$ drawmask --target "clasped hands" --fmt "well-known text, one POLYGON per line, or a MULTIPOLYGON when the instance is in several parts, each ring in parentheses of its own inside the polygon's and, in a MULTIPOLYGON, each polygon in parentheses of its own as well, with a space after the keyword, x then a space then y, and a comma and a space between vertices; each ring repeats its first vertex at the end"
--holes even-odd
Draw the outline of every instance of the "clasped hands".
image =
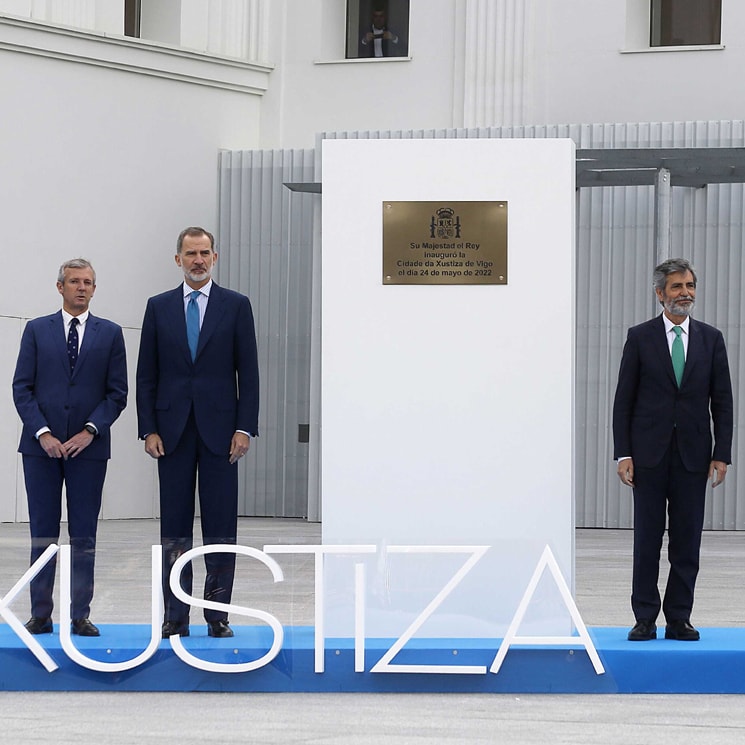
POLYGON ((75 457, 81 453, 94 439, 94 435, 84 429, 63 443, 50 432, 45 432, 39 436, 39 443, 49 458, 62 458, 66 460, 69 457, 75 457))

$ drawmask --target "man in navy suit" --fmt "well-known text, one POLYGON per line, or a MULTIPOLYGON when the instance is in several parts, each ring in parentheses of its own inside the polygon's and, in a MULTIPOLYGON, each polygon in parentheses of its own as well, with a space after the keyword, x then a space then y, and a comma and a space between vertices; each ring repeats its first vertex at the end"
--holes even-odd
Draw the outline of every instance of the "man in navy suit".
MULTIPOLYGON (((137 404, 139 437, 145 440, 145 451, 158 462, 164 574, 163 587, 165 608, 162 636, 189 636, 189 606, 174 597, 169 585, 170 568, 180 555, 192 548, 196 489, 198 483, 203 544, 236 544, 237 533, 238 460, 248 451, 251 437, 258 435, 258 366, 253 314, 247 297, 214 284, 211 275, 218 257, 212 235, 201 227, 189 227, 178 236, 175 260, 184 273, 184 282, 175 289, 149 299, 144 316, 137 370, 137 404)), ((218 604, 230 604, 235 567, 235 553, 206 554, 205 599, 218 604)), ((209 636, 221 638, 234 636, 225 609, 213 605, 204 611, 209 636)), ((192 569, 188 563, 181 575, 181 587, 191 595, 192 569)))
MULTIPOLYGON (((99 630, 89 619, 90 605, 93 594, 96 532, 108 459, 111 451, 110 428, 125 407, 128 389, 124 339, 121 328, 112 322, 92 315, 88 309, 96 287, 96 275, 90 263, 82 258, 63 263, 59 271, 57 288, 62 297, 62 311, 29 321, 23 333, 13 383, 14 402, 23 423, 19 451, 22 455, 32 542, 31 559, 32 565, 50 544, 59 542, 62 486, 66 487, 68 523, 72 557, 72 591, 71 606, 72 632, 84 636, 99 636, 99 630)), ((30 584, 32 617, 25 626, 33 634, 51 633, 55 563, 52 558, 30 584)))
POLYGON ((666 619, 665 638, 696 642, 701 635, 690 623, 699 558, 707 479, 715 486, 723 482, 731 459, 733 428, 733 403, 727 352, 720 330, 689 317, 695 302, 697 279, 693 267, 686 259, 669 259, 654 270, 653 286, 664 313, 629 330, 621 362, 613 412, 614 455, 620 480, 634 490, 634 542, 631 604, 637 622, 628 635, 629 641, 644 641, 656 638, 656 619, 661 608, 666 619), (661 603, 658 587, 659 559, 668 512, 668 555, 670 567, 664 598, 661 603))

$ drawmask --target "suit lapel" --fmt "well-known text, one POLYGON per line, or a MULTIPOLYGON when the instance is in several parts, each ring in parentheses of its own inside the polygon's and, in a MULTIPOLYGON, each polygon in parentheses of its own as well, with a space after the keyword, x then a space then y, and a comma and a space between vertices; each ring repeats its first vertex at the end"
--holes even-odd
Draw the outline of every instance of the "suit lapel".
POLYGON ((164 315, 164 320, 168 328, 173 335, 174 341, 176 346, 185 357, 188 362, 191 363, 191 354, 188 345, 184 304, 183 284, 172 291, 166 299, 161 311, 164 315))
POLYGON ((198 357, 211 336, 219 324, 225 310, 225 295, 222 289, 213 282, 208 301, 204 319, 200 331, 197 353, 198 357))
POLYGON ((82 343, 80 347, 77 361, 72 375, 73 378, 87 358, 89 350, 96 346, 98 340, 99 324, 99 320, 90 313, 87 319, 82 343))
POLYGON ((51 348, 55 350, 55 357, 59 360, 64 372, 67 377, 71 376, 69 357, 67 353, 67 349, 64 325, 61 310, 50 317, 49 332, 51 339, 51 348))
POLYGON ((661 314, 657 318, 653 326, 653 345, 659 357, 662 366, 673 385, 677 388, 677 384, 671 358, 670 350, 665 329, 665 325, 661 314))
POLYGON ((689 318, 688 335, 689 333, 685 367, 681 384, 681 389, 690 376, 703 351, 703 347, 700 327, 694 319, 689 318))

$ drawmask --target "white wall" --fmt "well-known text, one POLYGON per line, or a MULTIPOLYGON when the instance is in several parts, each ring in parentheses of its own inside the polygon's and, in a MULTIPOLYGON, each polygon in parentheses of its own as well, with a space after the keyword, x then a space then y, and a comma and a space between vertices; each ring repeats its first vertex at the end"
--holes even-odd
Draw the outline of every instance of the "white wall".
MULTIPOLYGON (((82 29, 96 30, 107 33, 122 34, 124 22, 124 0, 0 0, 0 12, 44 22, 82 29)), ((147 4, 153 0, 145 0, 147 4)))
MULTIPOLYGON (((0 335, 6 343, 0 390, 0 445, 4 467, 0 469, 0 521, 24 517, 26 500, 15 467, 18 425, 9 387, 24 319, 56 311, 61 306, 55 283, 58 266, 66 259, 81 255, 93 261, 99 281, 91 307, 93 313, 112 319, 124 327, 130 373, 130 404, 114 428, 114 454, 106 484, 104 517, 153 516, 156 497, 153 464, 136 438, 133 373, 136 363, 139 329, 147 296, 177 285, 181 276, 174 262, 175 239, 181 228, 192 223, 216 228, 217 158, 220 148, 249 148, 258 146, 258 96, 164 76, 138 74, 98 64, 71 61, 72 54, 60 52, 56 58, 13 51, 4 42, 12 33, 39 34, 35 29, 0 26, 0 92, 3 110, 0 143, 0 204, 6 260, 6 287, 0 295, 0 335)), ((82 56, 93 42, 85 36, 65 35, 64 42, 74 44, 82 56)))
POLYGON ((722 49, 684 50, 648 49, 649 0, 527 0, 542 10, 535 13, 535 86, 532 111, 526 123, 681 121, 739 119, 743 110, 739 95, 738 72, 745 63, 745 2, 724 2, 722 13, 722 49))
POLYGON ((278 0, 272 7, 270 59, 276 66, 264 104, 262 131, 262 147, 312 147, 315 143, 315 133, 326 131, 448 127, 454 125, 454 66, 457 62, 455 51, 456 4, 451 0, 411 0, 409 49, 411 60, 344 60, 344 24, 345 0, 278 0))
POLYGON ((365 131, 532 124, 737 119, 743 117, 735 74, 745 63, 745 3, 723 3, 722 48, 677 50, 648 48, 648 0, 411 0, 410 33, 410 59, 393 61, 344 61, 345 0, 278 0, 271 5, 270 59, 276 66, 262 114, 262 147, 310 147, 320 131, 365 131))
POLYGON ((142 38, 155 40, 176 45, 181 42, 181 31, 182 3, 178 0, 146 0, 141 4, 140 27, 140 33, 142 38))
MULTIPOLYGON (((531 124, 714 120, 735 120, 743 117, 735 75, 745 62, 745 3, 723 3, 722 48, 675 50, 648 50, 648 0, 411 0, 409 59, 349 61, 344 59, 346 0, 233 0, 206 4, 196 0, 168 3, 156 0, 146 4, 145 20, 156 11, 153 21, 172 29, 154 34, 159 41, 181 42, 187 47, 273 63, 268 93, 261 104, 261 148, 312 148, 318 132, 398 130, 531 124), (172 27, 179 19, 168 15, 168 8, 181 12, 180 29, 172 27)), ((117 34, 116 0, 95 0, 95 29, 117 34)), ((28 15, 38 6, 28 0, 0 0, 0 11, 28 15)), ((81 24, 87 24, 89 13, 78 12, 81 24)), ((43 20, 50 22, 50 3, 43 20)))

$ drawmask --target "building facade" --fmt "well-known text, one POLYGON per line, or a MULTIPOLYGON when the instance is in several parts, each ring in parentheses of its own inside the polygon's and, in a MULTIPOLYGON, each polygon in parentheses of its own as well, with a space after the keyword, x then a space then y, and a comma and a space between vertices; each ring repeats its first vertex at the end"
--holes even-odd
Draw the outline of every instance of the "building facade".
MULTIPOLYGON (((61 261, 82 254, 95 263, 99 285, 92 310, 123 325, 133 371, 145 298, 180 281, 172 258, 176 233, 188 223, 216 227, 219 241, 218 281, 250 294, 256 310, 263 380, 261 438, 242 474, 244 514, 322 517, 318 487, 318 418, 316 330, 321 197, 311 191, 292 191, 284 184, 322 182, 321 142, 327 137, 572 137, 579 148, 745 147, 744 117, 733 72, 745 56, 745 6, 729 0, 390 0, 384 10, 400 46, 386 57, 362 56, 362 41, 376 3, 353 0, 0 0, 0 90, 3 102, 0 186, 7 245, 18 251, 24 272, 0 300, 0 329, 9 351, 1 365, 7 382, 0 404, 6 414, 0 427, 0 520, 25 520, 25 499, 16 447, 18 425, 9 391, 16 350, 25 320, 58 307, 54 280, 61 261)), ((578 526, 627 527, 631 519, 631 494, 619 487, 611 457, 609 416, 625 329, 657 312, 652 292, 654 195, 649 185, 578 189, 577 252, 576 514, 578 526)), ((702 279, 696 316, 723 329, 728 344, 736 393, 736 422, 740 422, 741 318, 743 191, 739 183, 673 190, 673 246, 696 263, 702 279)), ((114 453, 106 486, 104 517, 149 517, 157 514, 157 478, 137 439, 133 404, 114 428, 114 453)), ((737 434, 735 471, 708 503, 708 528, 745 529, 737 434)), ((551 268, 536 267, 537 284, 551 268)))

